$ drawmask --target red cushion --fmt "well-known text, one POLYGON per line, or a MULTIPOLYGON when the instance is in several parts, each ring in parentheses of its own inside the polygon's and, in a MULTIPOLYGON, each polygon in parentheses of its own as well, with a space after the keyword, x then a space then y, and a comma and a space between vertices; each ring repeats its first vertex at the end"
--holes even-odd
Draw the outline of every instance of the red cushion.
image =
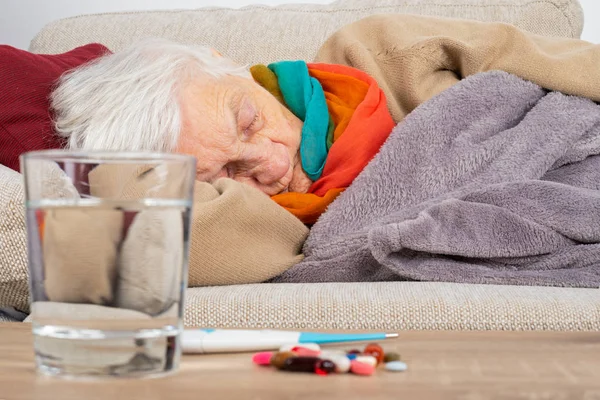
POLYGON ((110 51, 101 44, 88 44, 65 53, 54 55, 45 55, 35 54, 8 46, 0 45, 0 163, 19 172, 19 156, 26 151, 61 148, 61 140, 53 131, 49 109, 49 96, 55 82, 63 73, 87 62, 110 51))

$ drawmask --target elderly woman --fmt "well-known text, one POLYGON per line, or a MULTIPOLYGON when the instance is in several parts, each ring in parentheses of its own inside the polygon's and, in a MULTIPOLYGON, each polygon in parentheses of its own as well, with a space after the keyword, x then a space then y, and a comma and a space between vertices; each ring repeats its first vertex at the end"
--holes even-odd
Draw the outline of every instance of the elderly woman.
MULTIPOLYGON (((65 138, 70 149, 179 152, 194 155, 198 159, 196 200, 218 204, 211 208, 226 224, 212 225, 210 236, 222 238, 221 257, 205 257, 201 252, 203 236, 193 228, 190 264, 190 285, 256 282, 273 277, 301 259, 300 248, 308 232, 303 223, 312 224, 344 188, 348 187, 381 147, 393 127, 417 106, 470 74, 500 68, 551 89, 594 98, 600 92, 590 83, 570 75, 571 69, 594 70, 599 53, 592 45, 576 40, 541 38, 504 25, 408 16, 387 16, 370 17, 344 28, 327 41, 316 57, 321 61, 348 65, 283 62, 254 66, 249 71, 209 48, 177 44, 161 39, 145 40, 115 54, 109 54, 62 77, 52 96, 57 131, 65 138), (244 232, 244 239, 231 238, 231 232, 244 232)), ((207 228, 203 205, 196 206, 195 224, 207 228)))
POLYGON ((118 53, 104 57, 63 77, 58 88, 53 95, 57 131, 68 139, 69 148, 90 150, 175 151, 195 155, 198 160, 198 180, 213 181, 221 177, 230 177, 253 186, 271 195, 287 190, 306 192, 311 182, 302 171, 298 152, 302 122, 265 90, 252 81, 248 70, 204 47, 182 45, 159 39, 143 41, 118 53))
POLYGON ((385 104, 385 98, 374 80, 363 73, 348 67, 287 62, 252 67, 250 72, 208 48, 177 44, 161 39, 149 39, 136 44, 120 52, 108 55, 63 77, 52 97, 57 132, 66 138, 70 148, 87 150, 172 151, 194 155, 198 159, 197 180, 211 183, 220 178, 229 178, 254 187, 271 196, 280 195, 273 199, 285 206, 305 223, 312 223, 332 200, 356 177, 390 133, 393 123, 385 104), (363 149, 348 160, 349 151, 358 145, 363 149), (353 114, 361 115, 352 121, 353 114), (309 192, 311 196, 297 196, 309 192))

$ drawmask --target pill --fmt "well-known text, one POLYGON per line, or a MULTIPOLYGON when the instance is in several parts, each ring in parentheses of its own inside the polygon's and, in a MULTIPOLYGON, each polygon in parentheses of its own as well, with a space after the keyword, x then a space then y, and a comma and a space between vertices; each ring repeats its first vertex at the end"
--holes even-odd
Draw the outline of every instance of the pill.
POLYGON ((336 365, 331 360, 325 359, 320 359, 316 364, 314 368, 314 372, 319 375, 327 375, 336 371, 336 365))
POLYGON ((357 356, 354 361, 356 361, 362 363, 368 364, 374 367, 377 366, 377 359, 374 357, 370 355, 366 355, 360 354, 362 355, 357 355, 357 356))
POLYGON ((366 346, 364 352, 363 350, 363 354, 365 354, 373 356, 377 361, 377 365, 378 365, 383 362, 385 354, 383 348, 377 344, 373 343, 366 346))
POLYGON ((346 357, 346 353, 343 351, 339 350, 335 350, 325 349, 327 350, 322 350, 320 355, 322 359, 323 358, 327 358, 330 356, 341 356, 346 357))
POLYGON ((384 362, 386 362, 399 361, 401 358, 399 354, 397 353, 391 352, 387 353, 386 351, 384 358, 384 362))
POLYGON ((407 369, 407 364, 401 361, 393 361, 385 363, 385 369, 388 371, 395 372, 399 372, 406 371, 407 369))
POLYGON ((271 365, 279 369, 283 367, 284 363, 287 359, 292 357, 296 357, 296 354, 292 352, 288 351, 289 352, 279 352, 274 354, 271 359, 270 362, 271 365))
POLYGON ((354 360, 352 361, 351 362, 351 366, 350 371, 354 374, 368 376, 373 374, 376 368, 372 365, 367 364, 359 362, 355 360, 354 360))
POLYGON ((317 363, 321 361, 318 357, 290 357, 285 360, 281 369, 286 371, 297 372, 315 372, 315 368, 317 363))
POLYGON ((259 365, 263 366, 266 365, 270 365, 271 359, 274 353, 270 352, 261 352, 253 355, 252 360, 253 363, 259 365))
POLYGON ((327 356, 327 359, 331 360, 335 365, 335 372, 338 373, 345 373, 349 371, 351 363, 350 359, 348 359, 346 355, 343 354, 339 355, 335 354, 337 355, 331 355, 327 356))
POLYGON ((357 354, 353 353, 351 354, 347 354, 346 357, 350 360, 355 360, 357 358, 357 354))
POLYGON ((360 354, 361 352, 361 351, 357 349, 354 349, 349 351, 348 350, 347 354, 360 354))
POLYGON ((294 343, 292 344, 287 344, 280 347, 279 352, 286 352, 290 351, 294 348, 296 347, 300 347, 308 349, 315 351, 320 351, 321 349, 319 345, 315 343, 294 343))
POLYGON ((314 350, 300 346, 295 346, 297 347, 293 347, 290 351, 294 353, 299 356, 314 357, 318 356, 322 353, 321 352, 320 350, 314 350))

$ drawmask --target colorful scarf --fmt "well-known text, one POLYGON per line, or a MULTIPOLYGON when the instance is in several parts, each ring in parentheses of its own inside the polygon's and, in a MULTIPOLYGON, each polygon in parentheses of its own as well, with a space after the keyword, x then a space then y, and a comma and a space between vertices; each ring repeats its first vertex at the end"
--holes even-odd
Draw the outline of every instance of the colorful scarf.
POLYGON ((394 125, 386 104, 385 96, 374 79, 363 72, 347 66, 324 64, 307 64, 302 61, 286 61, 271 64, 267 67, 263 65, 253 66, 250 70, 255 80, 304 122, 300 147, 302 168, 313 182, 307 193, 281 193, 271 198, 307 224, 314 223, 332 201, 348 186, 374 156, 389 135, 394 125))

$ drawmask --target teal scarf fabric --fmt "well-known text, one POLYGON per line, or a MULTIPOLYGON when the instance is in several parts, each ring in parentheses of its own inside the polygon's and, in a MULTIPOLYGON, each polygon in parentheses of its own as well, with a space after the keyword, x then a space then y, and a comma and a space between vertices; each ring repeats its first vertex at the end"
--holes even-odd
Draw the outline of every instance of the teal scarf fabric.
POLYGON ((279 86, 288 108, 300 119, 304 122, 301 137, 300 152, 303 170, 313 182, 321 176, 328 152, 327 137, 330 124, 330 118, 323 88, 317 79, 310 77, 307 65, 304 61, 283 61, 270 64, 268 68, 277 76, 279 86))

